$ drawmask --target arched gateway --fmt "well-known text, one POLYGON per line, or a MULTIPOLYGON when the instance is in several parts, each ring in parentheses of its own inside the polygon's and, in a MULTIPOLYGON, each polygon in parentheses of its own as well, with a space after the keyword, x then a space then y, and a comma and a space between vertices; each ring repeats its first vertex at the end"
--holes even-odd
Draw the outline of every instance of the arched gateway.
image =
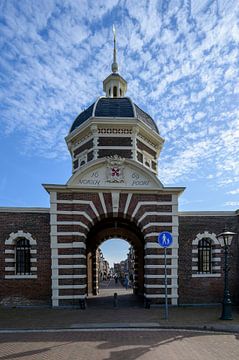
POLYGON ((135 289, 153 302, 159 303, 164 301, 164 255, 157 243, 158 232, 169 231, 173 233, 173 244, 167 253, 168 283, 168 297, 170 302, 176 306, 178 295, 178 197, 184 188, 165 188, 157 177, 157 160, 164 142, 153 119, 125 96, 128 84, 118 73, 118 67, 116 59, 116 50, 114 46, 114 61, 112 65, 112 73, 104 80, 103 85, 106 96, 100 98, 76 118, 66 139, 67 144, 72 157, 73 174, 66 185, 44 185, 50 194, 51 210, 52 301, 53 306, 68 305, 75 303, 79 299, 85 299, 89 293, 97 293, 97 277, 94 259, 97 247, 107 238, 118 237, 124 239, 133 244, 136 254, 136 274, 135 289))

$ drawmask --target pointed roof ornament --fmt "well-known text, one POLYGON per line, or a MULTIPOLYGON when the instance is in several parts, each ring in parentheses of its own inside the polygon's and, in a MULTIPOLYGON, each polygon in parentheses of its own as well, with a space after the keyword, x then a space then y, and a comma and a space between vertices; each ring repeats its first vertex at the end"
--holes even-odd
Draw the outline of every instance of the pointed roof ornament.
POLYGON ((117 55, 116 48, 116 32, 115 27, 113 24, 113 28, 114 42, 113 58, 112 68, 112 72, 115 73, 119 72, 118 71, 118 66, 116 56, 117 55))
POLYGON ((125 79, 118 73, 117 52, 116 47, 116 33, 114 25, 113 26, 114 43, 113 56, 113 62, 111 67, 112 71, 112 72, 103 82, 103 89, 106 93, 106 97, 117 98, 119 98, 124 97, 127 90, 127 83, 125 79))

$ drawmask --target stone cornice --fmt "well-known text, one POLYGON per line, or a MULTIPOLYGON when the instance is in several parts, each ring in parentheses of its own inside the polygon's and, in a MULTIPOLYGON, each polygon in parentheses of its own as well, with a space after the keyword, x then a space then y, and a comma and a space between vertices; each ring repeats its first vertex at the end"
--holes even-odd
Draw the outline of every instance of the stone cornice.
POLYGON ((197 216, 197 217, 205 216, 209 217, 207 216, 235 216, 237 215, 236 211, 184 211, 179 211, 178 215, 184 217, 197 216))
POLYGON ((5 213, 9 212, 24 213, 49 213, 50 211, 50 209, 49 208, 45 208, 29 207, 0 207, 0 211, 1 213, 5 212, 5 213))

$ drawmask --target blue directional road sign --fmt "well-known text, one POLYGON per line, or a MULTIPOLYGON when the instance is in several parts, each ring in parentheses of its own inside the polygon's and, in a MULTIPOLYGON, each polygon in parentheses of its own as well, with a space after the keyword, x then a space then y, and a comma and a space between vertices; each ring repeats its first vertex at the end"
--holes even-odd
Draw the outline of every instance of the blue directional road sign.
POLYGON ((166 231, 164 232, 159 233, 158 238, 158 242, 161 247, 166 248, 170 246, 173 242, 172 234, 169 232, 166 231))

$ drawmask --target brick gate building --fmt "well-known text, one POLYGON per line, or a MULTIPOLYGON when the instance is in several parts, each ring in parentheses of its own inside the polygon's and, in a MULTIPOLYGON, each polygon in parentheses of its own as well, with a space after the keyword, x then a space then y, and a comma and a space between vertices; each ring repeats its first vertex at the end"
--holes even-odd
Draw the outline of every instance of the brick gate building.
MULTIPOLYGON (((223 254, 215 235, 221 232, 226 224, 231 231, 239 232, 239 212, 178 212, 178 198, 185 188, 163 186, 158 177, 160 170, 157 165, 157 160, 164 142, 153 119, 126 96, 127 82, 119 75, 115 49, 112 72, 103 82, 105 96, 98 99, 75 119, 66 140, 72 159, 72 176, 65 185, 48 184, 44 185, 50 196, 50 209, 0 208, 0 300, 2 304, 51 304, 55 307, 65 305, 75 305, 92 293, 98 294, 98 278, 96 262, 96 252, 101 243, 108 239, 117 238, 125 239, 133 246, 135 253, 135 271, 134 292, 155 303, 162 303, 164 299, 164 251, 157 245, 157 237, 160 231, 170 231, 173 236, 173 244, 167 251, 168 293, 169 302, 173 305, 188 303, 216 303, 221 301, 223 290, 223 254)), ((231 259, 230 284, 233 301, 238 303, 239 263, 238 244, 235 237, 231 251, 231 259)))

